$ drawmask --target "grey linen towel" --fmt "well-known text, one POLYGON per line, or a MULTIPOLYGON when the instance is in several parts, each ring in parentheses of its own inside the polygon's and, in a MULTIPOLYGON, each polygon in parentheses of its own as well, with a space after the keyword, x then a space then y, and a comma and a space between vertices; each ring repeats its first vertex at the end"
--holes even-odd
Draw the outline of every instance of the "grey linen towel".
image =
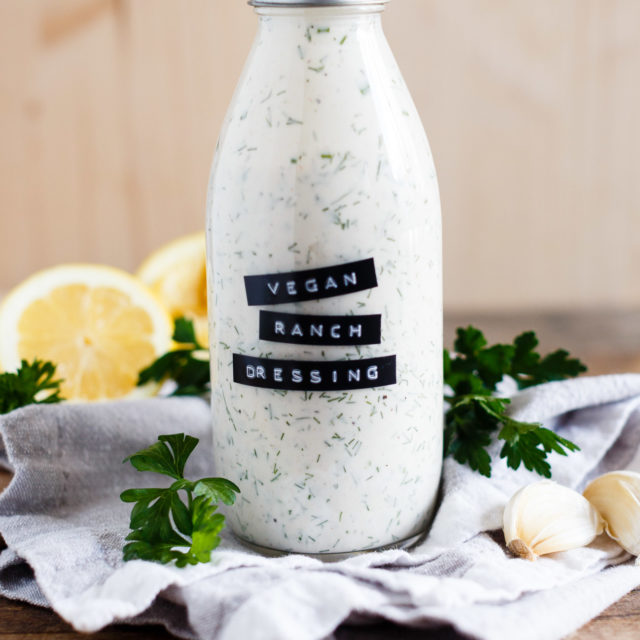
MULTIPOLYGON (((125 456, 155 441, 158 434, 184 431, 202 439, 186 470, 189 476, 212 475, 209 408, 203 400, 181 398, 82 405, 30 406, 0 418, 0 460, 16 474, 0 498, 0 532, 8 545, 0 554, 0 594, 51 607, 79 631, 95 631, 113 622, 160 623, 183 638, 221 639, 312 640, 328 637, 341 622, 362 623, 382 618, 406 625, 425 627, 449 623, 462 632, 486 640, 553 640, 573 631, 640 583, 640 571, 627 554, 603 535, 588 547, 529 562, 508 556, 500 530, 503 506, 517 488, 538 478, 525 470, 509 471, 493 450, 494 477, 486 479, 449 459, 444 464, 443 499, 429 536, 411 552, 396 550, 361 555, 333 564, 298 555, 268 559, 246 550, 227 532, 211 563, 183 569, 139 561, 123 563, 120 556, 131 509, 117 498, 122 489, 158 483, 156 474, 141 474, 121 462, 125 456)), ((566 457, 552 456, 555 480, 579 489, 594 475, 617 468, 640 468, 640 374, 587 378, 544 385, 514 395, 513 414, 521 419, 539 419, 580 445, 583 451, 566 457)))

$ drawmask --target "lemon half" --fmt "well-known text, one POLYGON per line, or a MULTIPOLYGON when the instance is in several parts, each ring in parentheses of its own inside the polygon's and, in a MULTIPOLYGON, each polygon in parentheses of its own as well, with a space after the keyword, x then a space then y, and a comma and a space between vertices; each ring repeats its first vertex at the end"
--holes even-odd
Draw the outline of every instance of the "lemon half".
POLYGON ((193 321, 198 340, 205 347, 208 343, 205 233, 201 232, 179 238, 161 247, 150 255, 140 267, 136 275, 143 282, 160 298, 174 318, 185 317, 193 321))
POLYGON ((51 268, 34 274, 8 294, 0 309, 0 364, 5 371, 17 370, 22 359, 50 360, 57 365, 57 377, 65 379, 61 386, 62 396, 69 400, 99 400, 151 394, 155 389, 140 389, 136 387, 139 371, 171 348, 172 321, 162 303, 138 280, 122 270, 100 265, 72 264, 51 268))

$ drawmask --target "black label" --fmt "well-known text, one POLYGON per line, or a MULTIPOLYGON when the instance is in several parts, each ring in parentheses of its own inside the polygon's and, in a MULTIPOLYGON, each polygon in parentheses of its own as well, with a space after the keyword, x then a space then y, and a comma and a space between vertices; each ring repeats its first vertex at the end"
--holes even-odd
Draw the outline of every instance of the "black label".
POLYGON ((377 281, 373 257, 364 260, 322 268, 299 271, 261 275, 244 276, 247 301, 250 306, 280 304, 284 303, 311 300, 343 295, 376 287, 377 281))
POLYGON ((354 315, 346 316, 324 315, 312 315, 281 313, 261 310, 259 322, 259 338, 263 340, 296 344, 321 345, 354 345, 377 344, 381 343, 381 315, 354 315))
POLYGON ((313 391, 338 391, 378 387, 396 384, 396 355, 357 360, 325 361, 307 361, 281 360, 233 354, 233 374, 234 382, 250 386, 274 389, 313 391))

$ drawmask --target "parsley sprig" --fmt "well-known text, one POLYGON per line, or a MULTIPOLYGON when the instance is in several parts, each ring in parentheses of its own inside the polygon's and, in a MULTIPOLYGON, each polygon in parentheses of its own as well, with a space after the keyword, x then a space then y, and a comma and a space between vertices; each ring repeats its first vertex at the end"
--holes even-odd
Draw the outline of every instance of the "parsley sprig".
POLYGON ((566 350, 558 350, 543 357, 536 351, 538 340, 534 332, 530 331, 517 336, 512 344, 497 344, 489 347, 482 332, 473 326, 458 329, 454 347, 455 357, 444 350, 444 380, 453 393, 444 397, 449 406, 445 416, 444 453, 486 476, 491 477, 491 460, 487 450, 497 431, 497 439, 504 441, 500 454, 510 468, 517 469, 520 465, 545 477, 551 477, 551 468, 546 457, 553 451, 566 456, 568 451, 578 451, 579 447, 538 423, 530 423, 514 420, 505 412, 510 399, 494 396, 498 383, 506 376, 513 377, 520 389, 546 382, 574 377, 587 369, 578 359, 571 358, 566 350))
POLYGON ((180 433, 176 434, 159 436, 158 442, 126 458, 138 471, 150 471, 165 475, 176 480, 167 488, 146 488, 125 490, 120 496, 121 501, 135 503, 131 513, 130 526, 132 530, 126 538, 129 542, 123 548, 124 561, 140 559, 166 563, 174 561, 178 567, 209 561, 211 553, 220 543, 219 533, 224 528, 225 516, 216 512, 218 503, 233 504, 240 489, 232 482, 223 478, 206 478, 195 481, 184 479, 184 468, 189 457, 199 442, 197 438, 180 433), (181 493, 187 498, 186 504, 181 497, 181 493))
POLYGON ((208 392, 210 387, 210 381, 209 358, 207 349, 198 342, 192 321, 185 318, 179 318, 175 320, 174 331, 172 338, 179 347, 162 355, 150 365, 139 373, 138 387, 153 381, 159 382, 169 379, 174 380, 177 386, 171 395, 179 396, 186 395, 202 395, 208 392))
POLYGON ((62 402, 60 387, 62 380, 55 379, 56 367, 53 363, 35 359, 31 362, 22 359, 20 368, 15 372, 8 372, 0 374, 0 415, 30 404, 48 404, 62 402))

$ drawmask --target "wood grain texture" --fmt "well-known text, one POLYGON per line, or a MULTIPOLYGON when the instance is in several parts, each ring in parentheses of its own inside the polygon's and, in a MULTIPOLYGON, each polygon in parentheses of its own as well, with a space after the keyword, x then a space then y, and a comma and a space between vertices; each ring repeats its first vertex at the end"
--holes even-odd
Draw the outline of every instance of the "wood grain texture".
MULTIPOLYGON (((389 3, 384 26, 429 133, 441 182, 445 236, 445 300, 449 309, 477 310, 640 306, 640 171, 636 152, 640 145, 640 37, 640 3, 635 0, 404 0, 389 3)), ((203 227, 206 185, 212 153, 224 114, 255 32, 256 18, 241 0, 154 0, 153 4, 131 0, 2 0, 0 8, 0 290, 7 289, 38 268, 62 262, 95 260, 133 270, 150 250, 175 236, 203 227)))
MULTIPOLYGON (((520 331, 535 328, 540 338, 542 351, 565 347, 588 363, 591 373, 637 372, 640 368, 640 311, 634 312, 613 312, 593 314, 571 313, 500 315, 482 313, 470 314, 448 314, 445 318, 445 344, 451 344, 457 326, 473 323, 482 328, 490 341, 510 340, 520 331)), ((80 640, 86 636, 76 633, 51 611, 0 598, 0 640, 34 640, 44 636, 58 640, 80 640)), ((566 640, 637 640, 640 627, 640 588, 620 600, 578 631, 570 635, 566 640)), ((387 622, 363 627, 344 625, 338 629, 335 635, 336 640, 380 640, 393 637, 401 637, 410 640, 462 640, 462 636, 449 627, 425 630, 402 629, 387 622)), ((172 637, 159 627, 141 627, 113 626, 91 636, 99 640, 147 640, 172 637)), ((6 486, 12 476, 0 470, 0 491, 6 486)))

